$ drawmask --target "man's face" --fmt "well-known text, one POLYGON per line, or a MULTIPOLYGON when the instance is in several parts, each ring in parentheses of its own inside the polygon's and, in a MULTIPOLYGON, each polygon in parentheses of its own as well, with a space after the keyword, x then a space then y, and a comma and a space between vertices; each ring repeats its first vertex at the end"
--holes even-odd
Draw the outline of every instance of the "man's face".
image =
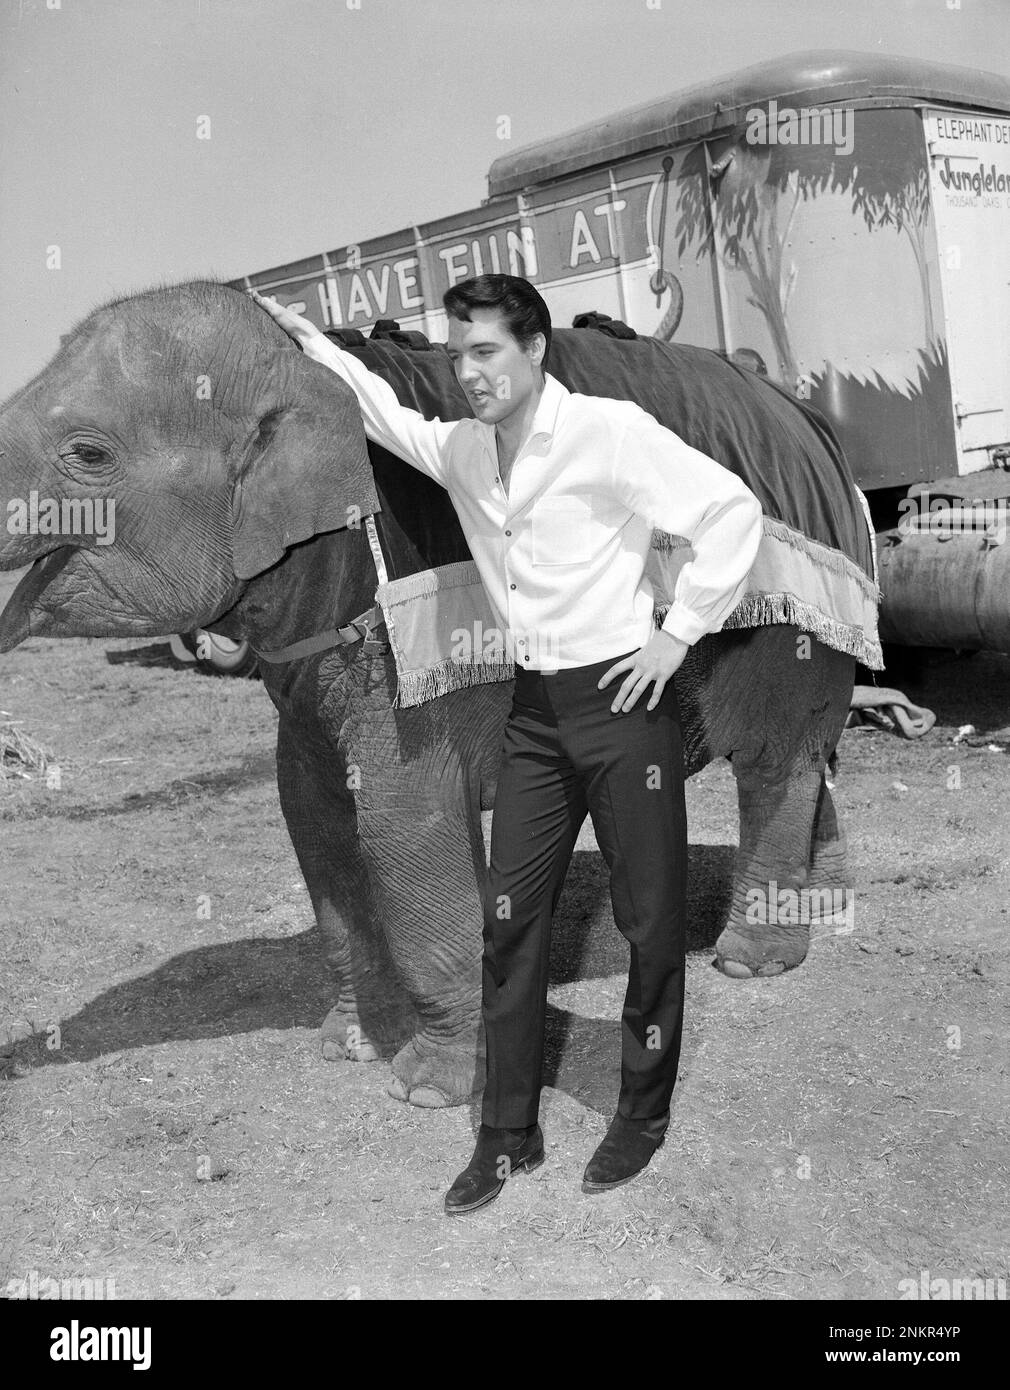
POLYGON ((538 387, 540 380, 539 364, 546 343, 543 335, 536 335, 527 349, 523 349, 510 332, 500 311, 496 309, 473 309, 469 323, 449 316, 447 348, 461 386, 466 393, 476 418, 486 424, 495 424, 506 419, 521 408, 538 387))

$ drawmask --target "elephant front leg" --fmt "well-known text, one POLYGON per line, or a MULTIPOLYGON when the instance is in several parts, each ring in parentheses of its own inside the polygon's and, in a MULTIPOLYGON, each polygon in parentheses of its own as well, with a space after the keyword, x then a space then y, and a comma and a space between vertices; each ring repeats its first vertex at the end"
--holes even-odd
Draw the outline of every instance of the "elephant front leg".
POLYGON ((736 978, 776 975, 800 965, 807 955, 810 936, 809 868, 813 822, 823 779, 822 770, 811 770, 772 782, 735 766, 740 817, 740 836, 729 919, 716 944, 717 962, 723 973, 736 978))
POLYGON ((372 796, 359 797, 358 810, 362 848, 369 865, 378 909, 394 963, 416 1011, 420 1027, 393 1060, 389 1094, 425 1108, 465 1104, 484 1084, 483 1041, 479 1031, 483 911, 480 891, 487 874, 479 811, 443 783, 415 796, 405 795, 403 787, 372 786, 372 796))
POLYGON ((334 975, 338 997, 321 1025, 322 1056, 328 1060, 370 1061, 391 1056, 416 1027, 416 1018, 396 974, 378 921, 367 869, 359 848, 353 792, 347 788, 346 770, 339 755, 307 751, 281 723, 278 741, 278 785, 283 813, 310 896, 325 955, 334 975))
POLYGON ((847 842, 839 821, 831 793, 822 774, 815 811, 810 856, 809 886, 811 890, 819 889, 829 891, 836 896, 849 891, 851 882, 848 865, 847 842))

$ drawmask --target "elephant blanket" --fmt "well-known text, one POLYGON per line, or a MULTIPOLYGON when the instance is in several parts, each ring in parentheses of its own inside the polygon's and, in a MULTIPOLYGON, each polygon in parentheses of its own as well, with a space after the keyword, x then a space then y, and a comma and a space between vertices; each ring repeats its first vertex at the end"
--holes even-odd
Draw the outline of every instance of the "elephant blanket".
MULTIPOLYGON (((705 349, 647 338, 619 339, 588 329, 554 331, 547 369, 572 392, 635 401, 684 440, 740 476, 756 495, 764 512, 763 537, 744 597, 722 626, 735 629, 777 623, 793 625, 876 670, 884 668, 877 630, 878 589, 871 524, 865 502, 852 478, 838 442, 824 417, 773 383, 705 349)), ((515 668, 501 646, 454 648, 454 634, 496 630, 493 617, 448 494, 424 476, 370 443, 369 448, 383 512, 376 516, 377 595, 398 665, 398 704, 416 704, 462 686, 512 678, 515 668)), ((331 335, 393 387, 400 401, 430 418, 457 419, 472 414, 445 350, 411 335, 366 339, 354 333, 331 335)), ((653 586, 657 626, 669 607, 678 570, 692 554, 687 540, 656 531, 647 575, 653 586)))

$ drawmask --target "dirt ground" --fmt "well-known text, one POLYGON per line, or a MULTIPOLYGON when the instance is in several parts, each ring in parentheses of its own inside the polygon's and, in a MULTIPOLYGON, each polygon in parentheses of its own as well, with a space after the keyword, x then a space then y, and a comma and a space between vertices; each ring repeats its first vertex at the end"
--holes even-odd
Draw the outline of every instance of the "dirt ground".
MULTIPOLYGON (((625 949, 611 918, 602 861, 587 834, 571 870, 554 937, 548 1075, 542 1111, 549 1159, 535 1174, 517 1176, 489 1209, 451 1222, 441 1212, 444 1189, 469 1157, 478 1116, 472 1107, 422 1112, 386 1095, 387 1064, 325 1063, 316 1036, 333 991, 273 786, 275 713, 258 681, 216 679, 175 663, 165 642, 36 640, 0 659, 0 714, 44 746, 60 777, 0 780, 4 972, 0 1002, 0 1291, 27 1278, 113 1280, 117 1298, 322 1298, 899 1299, 902 1280, 1008 1277, 1007 986, 1010 657, 934 658, 908 694, 937 711, 936 729, 913 744, 874 729, 844 732, 835 793, 848 832, 856 892, 853 930, 819 935, 803 968, 775 980, 729 981, 710 966, 738 836, 734 786, 725 761, 689 783, 692 938, 682 1069, 668 1141, 647 1174, 608 1196, 582 1195, 581 1169, 606 1128, 616 1097, 625 949)), ((0 602, 14 582, 0 575, 0 602)))

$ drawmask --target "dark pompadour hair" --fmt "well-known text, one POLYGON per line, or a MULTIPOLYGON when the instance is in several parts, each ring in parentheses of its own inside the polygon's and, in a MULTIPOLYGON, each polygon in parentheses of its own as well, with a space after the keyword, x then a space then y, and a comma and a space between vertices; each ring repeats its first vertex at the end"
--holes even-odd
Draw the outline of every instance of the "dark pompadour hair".
POLYGON ((552 334, 550 314, 547 304, 532 284, 520 277, 503 274, 486 274, 457 283, 443 294, 443 303, 448 315, 464 322, 470 322, 473 309, 500 309, 511 334, 525 350, 535 335, 543 332, 546 342, 542 367, 546 369, 552 334))

